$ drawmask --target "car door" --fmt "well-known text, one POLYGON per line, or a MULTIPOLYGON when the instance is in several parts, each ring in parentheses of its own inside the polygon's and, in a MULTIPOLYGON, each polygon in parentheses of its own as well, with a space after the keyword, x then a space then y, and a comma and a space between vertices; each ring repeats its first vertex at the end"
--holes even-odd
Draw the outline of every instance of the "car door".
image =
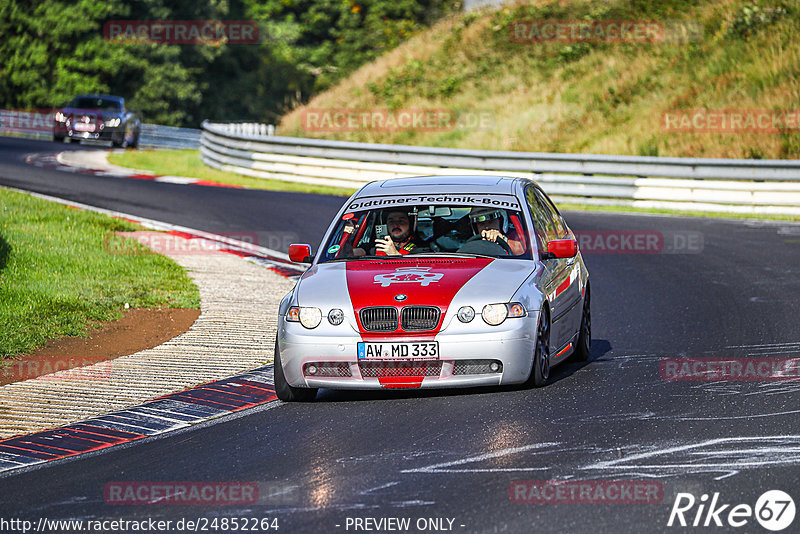
MULTIPOLYGON (((542 277, 542 283, 547 299, 550 304, 551 322, 551 337, 550 342, 551 356, 557 355, 572 338, 573 334, 571 317, 570 313, 574 306, 574 291, 570 279, 574 272, 575 258, 551 258, 543 261, 545 267, 542 277)), ((547 243, 553 240, 565 238, 567 232, 560 217, 544 194, 536 186, 529 186, 526 192, 526 197, 533 221, 539 250, 543 253, 547 252, 547 243)))
MULTIPOLYGON (((568 341, 578 333, 582 317, 582 312, 581 275, 581 263, 577 256, 565 259, 565 263, 567 267, 569 283, 563 293, 566 303, 564 322, 565 334, 568 341)), ((543 201, 550 209, 554 216, 559 239, 574 239, 574 236, 552 201, 540 190, 543 201)))

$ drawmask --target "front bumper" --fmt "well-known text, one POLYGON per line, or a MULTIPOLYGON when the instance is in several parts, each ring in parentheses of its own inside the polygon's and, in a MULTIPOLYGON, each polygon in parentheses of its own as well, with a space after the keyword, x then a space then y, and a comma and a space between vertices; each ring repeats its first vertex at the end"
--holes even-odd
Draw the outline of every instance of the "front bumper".
POLYGON ((125 133, 125 129, 124 125, 115 127, 107 127, 103 125, 95 131, 90 132, 76 131, 72 125, 67 126, 63 123, 56 123, 53 130, 54 135, 60 137, 65 137, 78 140, 93 140, 116 141, 121 141, 125 133))
MULTIPOLYGON (((278 342, 280 357, 287 382, 294 387, 345 389, 422 388, 464 387, 518 384, 528 379, 531 370, 538 316, 530 313, 527 317, 508 319, 498 327, 488 327, 484 324, 480 325, 480 332, 468 333, 462 324, 458 332, 441 331, 433 339, 439 343, 439 356, 437 360, 410 360, 400 359, 366 360, 357 358, 357 344, 363 340, 356 331, 341 335, 319 335, 297 323, 286 322, 284 317, 279 317, 278 342), (310 376, 307 367, 310 363, 320 367, 335 367, 339 376, 310 376), (498 362, 501 366, 500 372, 492 372, 475 362, 498 362)), ((381 341, 431 341, 419 337, 409 336, 404 338, 386 337, 381 341)))

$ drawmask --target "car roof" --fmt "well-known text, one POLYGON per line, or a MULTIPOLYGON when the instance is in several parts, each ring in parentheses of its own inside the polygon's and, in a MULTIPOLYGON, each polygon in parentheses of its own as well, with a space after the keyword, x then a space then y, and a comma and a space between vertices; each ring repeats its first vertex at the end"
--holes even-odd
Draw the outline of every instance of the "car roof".
POLYGON ((534 182, 526 178, 489 175, 453 175, 451 176, 422 176, 390 179, 372 182, 366 185, 356 194, 355 198, 367 196, 383 196, 425 194, 430 193, 475 194, 486 193, 515 195, 519 182, 534 182))

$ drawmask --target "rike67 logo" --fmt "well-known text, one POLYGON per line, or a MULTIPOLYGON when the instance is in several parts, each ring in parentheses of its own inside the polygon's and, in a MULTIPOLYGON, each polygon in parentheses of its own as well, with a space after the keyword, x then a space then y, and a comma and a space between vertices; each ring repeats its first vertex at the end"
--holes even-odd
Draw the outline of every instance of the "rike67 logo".
POLYGON ((738 528, 749 524, 753 518, 765 529, 776 532, 786 530, 793 522, 796 511, 795 504, 791 496, 780 490, 771 490, 763 493, 752 507, 748 504, 741 504, 733 505, 720 502, 720 493, 716 492, 709 498, 709 494, 704 494, 698 499, 690 493, 678 493, 673 504, 666 526, 720 527, 724 526, 738 528))

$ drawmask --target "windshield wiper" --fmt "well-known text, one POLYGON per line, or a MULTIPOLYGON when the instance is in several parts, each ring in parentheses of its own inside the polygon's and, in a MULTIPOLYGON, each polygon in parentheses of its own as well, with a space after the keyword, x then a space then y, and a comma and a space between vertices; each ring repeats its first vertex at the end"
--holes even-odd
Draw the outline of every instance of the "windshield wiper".
POLYGON ((429 252, 431 253, 426 253, 410 254, 405 257, 416 257, 414 258, 423 257, 432 257, 439 258, 444 256, 449 257, 475 258, 473 257, 486 258, 497 259, 497 257, 488 255, 474 253, 454 252, 429 252))
POLYGON ((465 258, 479 258, 498 259, 498 257, 484 254, 456 252, 432 252, 428 253, 420 253, 404 255, 379 256, 375 255, 369 255, 353 257, 335 258, 321 262, 320 263, 342 262, 367 260, 371 261, 380 260, 396 260, 403 259, 412 260, 420 258, 424 259, 429 258, 444 258, 448 257, 465 258))

